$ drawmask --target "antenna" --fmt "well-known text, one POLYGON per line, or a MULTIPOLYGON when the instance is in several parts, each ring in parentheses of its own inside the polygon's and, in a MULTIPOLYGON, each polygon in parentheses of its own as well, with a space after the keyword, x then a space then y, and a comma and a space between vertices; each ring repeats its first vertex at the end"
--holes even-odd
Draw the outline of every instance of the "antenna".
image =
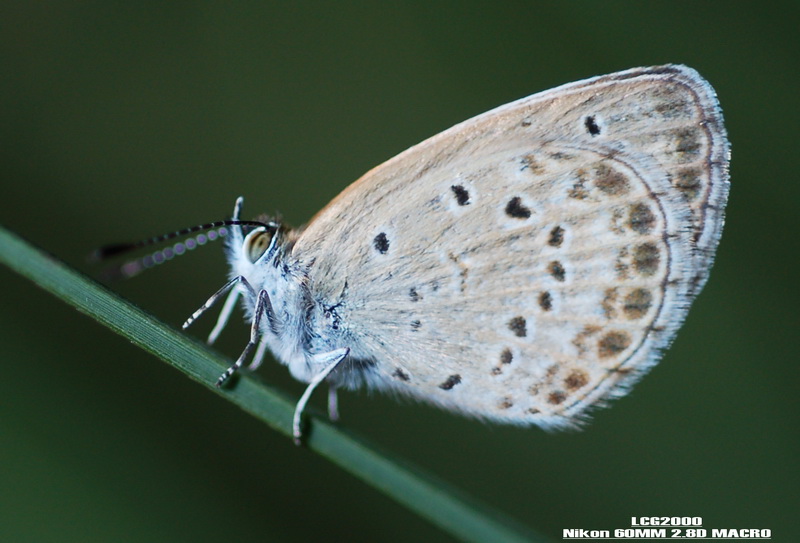
POLYGON ((146 247, 166 242, 170 240, 199 232, 199 234, 184 241, 180 241, 169 247, 159 250, 140 258, 129 261, 117 266, 112 266, 104 271, 103 275, 108 278, 129 278, 149 268, 172 259, 207 243, 228 235, 228 226, 246 226, 261 227, 269 229, 279 229, 278 223, 270 222, 234 220, 222 220, 186 228, 134 242, 119 243, 106 245, 97 249, 90 254, 89 260, 95 262, 103 261, 146 247))

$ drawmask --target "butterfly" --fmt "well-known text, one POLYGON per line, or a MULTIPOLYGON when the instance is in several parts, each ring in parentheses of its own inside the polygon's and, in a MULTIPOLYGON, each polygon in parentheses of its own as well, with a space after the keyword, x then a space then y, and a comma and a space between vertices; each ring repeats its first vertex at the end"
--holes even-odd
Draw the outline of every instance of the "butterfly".
POLYGON ((721 232, 728 191, 729 146, 715 90, 695 71, 681 65, 633 69, 571 83, 509 103, 459 124, 411 148, 366 173, 327 205, 304 228, 292 229, 274 217, 241 220, 242 197, 226 227, 230 281, 186 321, 184 328, 228 292, 228 298, 208 341, 214 342, 239 301, 251 325, 250 341, 237 361, 217 381, 222 387, 257 349, 250 368, 257 367, 268 350, 307 386, 295 409, 292 432, 299 443, 302 412, 314 389, 324 382, 330 387, 329 411, 336 418, 336 389, 366 387, 397 393, 487 421, 554 429, 579 425, 589 409, 622 394, 659 360, 685 318, 690 305, 707 280, 721 232))

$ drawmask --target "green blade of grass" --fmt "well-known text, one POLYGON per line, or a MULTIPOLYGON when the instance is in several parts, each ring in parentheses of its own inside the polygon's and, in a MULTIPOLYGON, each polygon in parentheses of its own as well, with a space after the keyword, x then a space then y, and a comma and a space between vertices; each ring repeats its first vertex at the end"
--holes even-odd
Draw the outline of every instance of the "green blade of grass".
MULTIPOLYGON (((196 341, 175 331, 94 281, 0 226, 0 262, 78 310, 96 320, 166 362, 289 437, 294 403, 280 392, 248 377, 241 378, 234 387, 219 391, 214 385, 216 379, 229 364, 223 357, 196 341)), ((457 538, 467 541, 547 541, 544 537, 534 533, 465 495, 450 485, 419 469, 394 459, 390 455, 348 432, 315 417, 305 433, 305 445, 457 538)))

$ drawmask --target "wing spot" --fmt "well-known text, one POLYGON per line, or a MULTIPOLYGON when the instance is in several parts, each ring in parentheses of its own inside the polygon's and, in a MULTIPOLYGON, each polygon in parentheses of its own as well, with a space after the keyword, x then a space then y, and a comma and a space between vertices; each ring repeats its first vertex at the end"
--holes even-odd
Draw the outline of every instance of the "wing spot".
POLYGON ((514 405, 512 399, 509 397, 504 397, 501 401, 499 405, 499 409, 504 410, 510 409, 514 405))
POLYGON ((500 362, 503 364, 509 364, 511 363, 513 359, 513 355, 510 349, 506 348, 501 352, 500 357, 500 362))
POLYGON ((620 196, 626 194, 629 190, 629 181, 625 175, 609 166, 601 163, 595 170, 596 177, 595 184, 599 190, 608 195, 613 196, 620 196))
POLYGON ((629 266, 626 262, 629 255, 628 247, 623 247, 619 252, 617 258, 615 262, 615 268, 616 274, 618 279, 625 280, 629 279, 629 274, 628 272, 629 266))
POLYGON ((562 403, 566 400, 567 396, 563 391, 558 390, 551 392, 548 396, 548 403, 554 405, 558 405, 562 403))
POLYGON ((539 294, 538 302, 540 307, 543 311, 550 311, 552 308, 552 296, 549 291, 544 291, 539 294))
POLYGON ((468 191, 461 185, 452 185, 451 188, 455 196, 458 205, 463 206, 469 205, 470 201, 470 195, 468 191))
POLYGON ((406 373, 400 368, 396 368, 392 375, 392 376, 397 378, 401 380, 401 381, 408 382, 410 379, 409 375, 406 373))
POLYGON ((409 297, 412 302, 418 302, 422 297, 414 287, 411 287, 409 291, 409 297))
POLYGON ((618 292, 618 288, 607 288, 604 293, 604 298, 601 304, 602 311, 607 319, 612 319, 616 317, 616 310, 614 306, 617 300, 618 292))
POLYGON ((585 386, 589 381, 588 376, 586 372, 582 370, 574 369, 564 380, 564 385, 568 390, 573 391, 581 388, 585 386))
POLYGON ((586 171, 582 168, 576 171, 577 179, 568 192, 568 197, 578 200, 586 200, 589 196, 589 192, 586 186, 586 171))
POLYGON ((458 373, 450 376, 441 384, 439 386, 440 389, 447 391, 451 390, 453 387, 461 383, 461 377, 458 373))
POLYGON ((679 190, 689 202, 696 200, 700 196, 703 186, 703 182, 702 178, 703 174, 702 170, 695 168, 685 168, 679 172, 673 181, 673 186, 679 190))
POLYGON ((649 290, 642 288, 638 288, 627 294, 624 301, 623 310, 627 318, 632 320, 641 318, 647 314, 652 304, 653 296, 649 290))
POLYGON ((693 128, 684 128, 676 133, 676 146, 675 151, 683 155, 699 155, 701 148, 701 143, 699 137, 699 131, 693 128))
POLYGON ((511 319, 508 323, 508 328, 518 337, 526 337, 527 333, 526 326, 526 320, 523 316, 518 316, 511 319))
POLYGON ((421 325, 421 323, 419 320, 415 320, 411 322, 411 330, 412 332, 416 332, 420 329, 421 325))
POLYGON ((521 197, 515 196, 508 202, 505 209, 505 213, 510 217, 520 219, 528 219, 531 215, 531 210, 522 204, 521 197))
POLYGON ((534 155, 531 154, 521 157, 520 162, 520 171, 528 170, 534 175, 542 175, 545 171, 544 166, 536 159, 534 155))
POLYGON ((552 277, 556 280, 560 282, 565 282, 565 270, 561 262, 557 261, 552 261, 548 266, 548 271, 552 277))
POLYGON ((590 135, 595 136, 600 135, 600 129, 596 122, 595 116, 587 116, 584 123, 587 130, 590 135))
POLYGON ((381 254, 387 254, 389 247, 389 241, 385 233, 381 232, 376 236, 373 241, 375 249, 381 254))
POLYGON ((631 342, 631 338, 629 334, 619 331, 612 331, 603 336, 598 342, 598 353, 601 358, 606 358, 614 356, 622 352, 630 346, 631 342))
POLYGON ((563 244, 565 230, 560 226, 555 226, 550 232, 548 241, 548 245, 555 247, 559 247, 563 244))
POLYGON ((618 368, 613 368, 608 370, 609 373, 613 373, 624 376, 627 375, 631 374, 634 370, 631 368, 626 368, 616 367, 618 368))
POLYGON ((628 226, 635 232, 639 234, 647 234, 651 232, 655 224, 656 220, 654 215, 649 206, 642 203, 633 204, 629 209, 629 215, 628 226))
POLYGON ((659 248, 653 243, 648 242, 640 245, 635 248, 633 254, 633 265, 638 273, 645 276, 653 276, 658 270, 660 259, 659 248))

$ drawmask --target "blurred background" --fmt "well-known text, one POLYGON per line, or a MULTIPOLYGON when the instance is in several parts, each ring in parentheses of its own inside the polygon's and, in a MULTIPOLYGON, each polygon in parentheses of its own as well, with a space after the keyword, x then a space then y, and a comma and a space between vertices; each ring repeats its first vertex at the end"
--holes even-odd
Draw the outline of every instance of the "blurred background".
MULTIPOLYGON (((583 433, 558 433, 485 425, 430 408, 362 392, 340 394, 343 425, 557 540, 563 528, 608 529, 627 526, 634 515, 701 516, 707 528, 771 528, 777 542, 797 535, 799 420, 797 235, 800 188, 796 158, 800 61, 796 3, 644 3, 418 2, 297 6, 200 2, 3 2, 0 30, 0 222, 79 269, 97 276, 84 255, 102 243, 143 237, 229 216, 236 195, 245 195, 245 215, 280 211, 288 223, 301 224, 362 173, 425 138, 495 106, 566 82, 637 66, 682 62, 696 68, 717 89, 732 144, 732 188, 725 229, 712 277, 664 361, 625 398, 598 413, 583 433)), ((309 540, 448 541, 448 536, 308 450, 297 448, 286 438, 3 267, 0 299, 0 537, 4 541, 305 541, 309 540)), ((176 328, 222 283, 227 269, 218 244, 111 288, 176 328)), ((298 397, 303 389, 282 366, 267 362, 259 376, 298 397)), ((235 358, 246 340, 247 327, 234 322, 224 333, 218 349, 235 358)), ((203 338, 215 320, 209 317, 188 333, 203 338)), ((325 394, 316 394, 311 402, 322 409, 325 394)))

